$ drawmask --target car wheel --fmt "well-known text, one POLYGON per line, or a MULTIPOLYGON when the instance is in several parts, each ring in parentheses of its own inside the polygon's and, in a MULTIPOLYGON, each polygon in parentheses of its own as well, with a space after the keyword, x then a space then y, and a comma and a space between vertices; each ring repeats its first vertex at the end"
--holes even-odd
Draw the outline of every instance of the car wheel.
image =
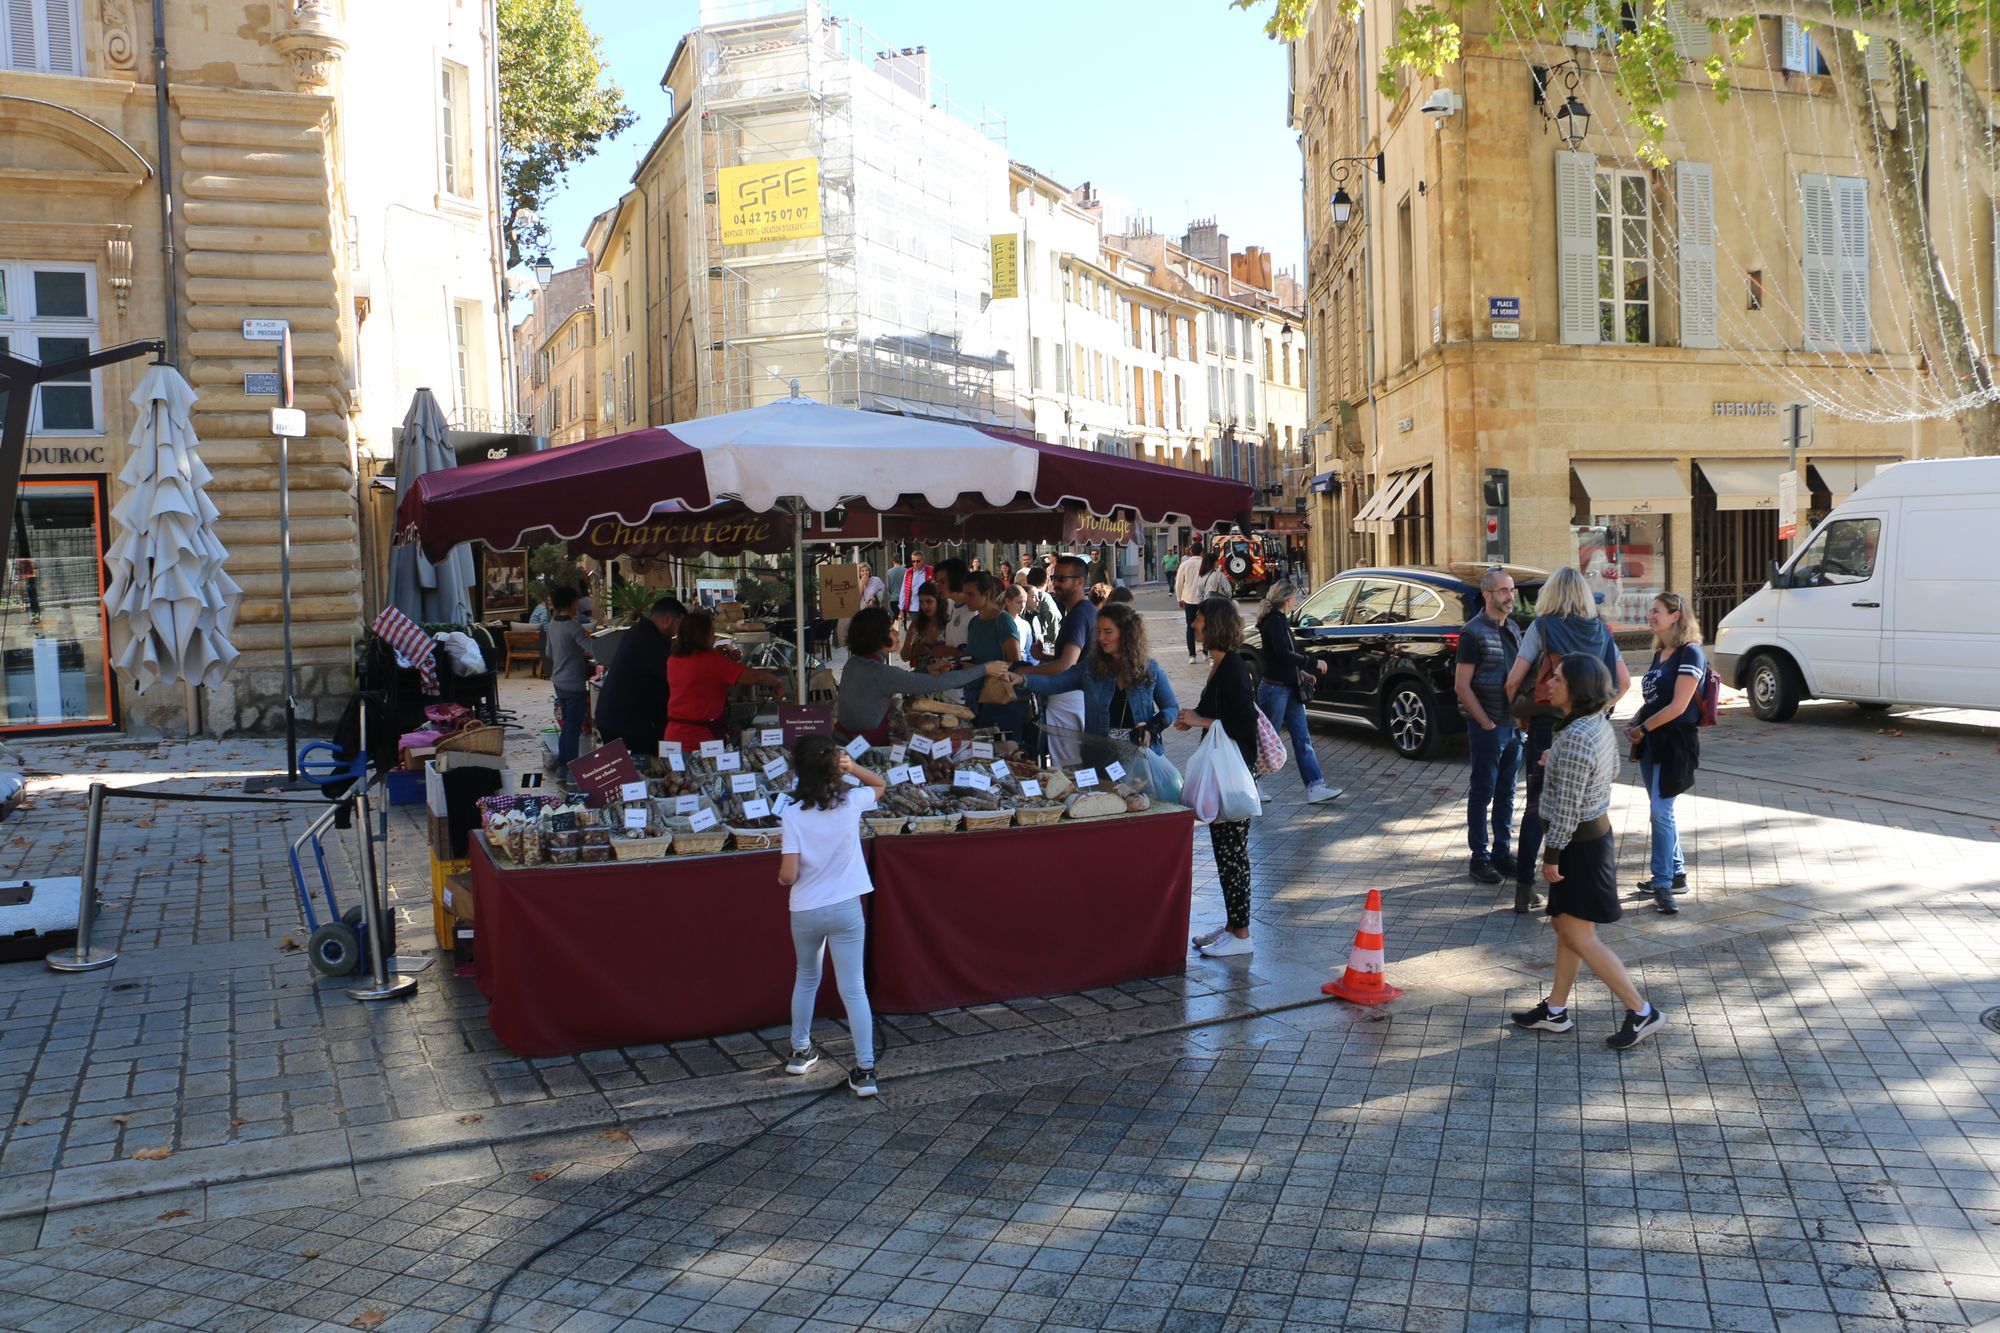
POLYGON ((1762 653, 1755 658, 1750 667, 1747 691, 1753 715, 1765 722, 1781 722, 1790 720, 1795 714, 1802 698, 1802 684, 1795 666, 1786 658, 1770 653, 1762 653))
POLYGON ((1383 705, 1383 729, 1395 751, 1407 760, 1424 758, 1434 751, 1438 743, 1439 718, 1435 697, 1428 689, 1413 679, 1401 679, 1390 684, 1383 705))

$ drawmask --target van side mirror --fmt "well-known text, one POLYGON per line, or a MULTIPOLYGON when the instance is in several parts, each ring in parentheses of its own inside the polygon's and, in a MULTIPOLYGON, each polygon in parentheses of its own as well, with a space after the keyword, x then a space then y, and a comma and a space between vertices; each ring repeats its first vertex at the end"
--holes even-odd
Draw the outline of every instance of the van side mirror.
POLYGON ((1773 560, 1770 564, 1770 585, 1775 589, 1784 589, 1791 586, 1791 580, 1789 574, 1785 572, 1781 561, 1773 560))

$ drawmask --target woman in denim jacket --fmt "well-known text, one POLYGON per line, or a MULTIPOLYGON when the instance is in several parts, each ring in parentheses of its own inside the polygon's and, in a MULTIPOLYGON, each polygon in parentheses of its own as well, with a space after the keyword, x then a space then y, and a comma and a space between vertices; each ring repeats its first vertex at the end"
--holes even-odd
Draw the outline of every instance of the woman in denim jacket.
POLYGON ((1051 694, 1081 690, 1085 698, 1085 733, 1100 736, 1118 736, 1162 754, 1161 736, 1179 714, 1179 705, 1163 670, 1150 656, 1143 619, 1128 603, 1108 603, 1099 610, 1094 650, 1066 672, 1014 679, 1032 693, 1051 694))

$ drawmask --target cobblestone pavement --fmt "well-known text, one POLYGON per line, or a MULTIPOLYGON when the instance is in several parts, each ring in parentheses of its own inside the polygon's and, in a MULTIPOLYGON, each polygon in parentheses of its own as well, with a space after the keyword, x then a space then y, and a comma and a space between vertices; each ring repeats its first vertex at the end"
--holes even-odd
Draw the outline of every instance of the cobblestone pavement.
MULTIPOLYGON (((381 1008, 355 1005, 279 943, 301 933, 282 848, 312 809, 243 815, 128 808, 106 837, 106 931, 125 957, 106 972, 62 977, 30 964, 0 966, 0 1245, 16 1250, 163 1223, 214 1227, 279 1204, 353 1216, 389 1187, 413 1198, 421 1186, 601 1157, 628 1133, 640 1148, 728 1138, 783 1113, 795 1085, 775 1078, 777 1031, 553 1060, 519 1061, 494 1042, 473 986, 432 966, 413 1000, 381 1008)), ((1191 960, 1189 974, 1091 993, 893 1021, 883 1065, 896 1107, 1005 1087, 1056 1086, 1132 1058, 1233 1060, 1227 1045, 1273 1025, 1331 1036, 1347 1022, 1316 1006, 1318 983, 1344 959, 1362 891, 1388 890, 1394 980, 1411 988, 1397 1027, 1484 1024, 1502 1001, 1529 997, 1546 965, 1546 928, 1463 876, 1462 759, 1406 764, 1357 727, 1318 727, 1320 760, 1348 795, 1331 806, 1302 807, 1291 772, 1269 784, 1275 801, 1253 836, 1258 953, 1253 960, 1191 960)), ((1644 969, 1679 968, 1810 929, 1856 929, 1990 886, 2000 791, 1993 779, 1994 719, 1809 706, 1792 727, 1761 727, 1735 707, 1705 740, 1710 764, 1681 808, 1698 893, 1681 917, 1633 916, 1618 927, 1618 949, 1644 969)), ((231 789, 278 753, 266 743, 32 748, 34 804, 0 827, 0 874, 75 873, 87 775, 127 782, 200 771, 183 785, 231 789)), ((405 954, 426 950, 429 914, 420 820, 397 810, 391 863, 405 954)), ((1763 999, 1699 1027, 1700 1042, 1783 1038, 1763 999)), ((1614 809, 1629 875, 1644 868, 1644 799, 1627 785, 1614 809)), ((2000 1003, 1991 977, 1969 968, 1951 1013, 2000 1003)), ((1197 837, 1197 920, 1219 915, 1204 837, 1197 837)), ((517 680, 506 696, 525 721, 545 714, 545 687, 517 680)), ((1964 1074, 1991 1129, 1991 1066, 1964 1074)), ((1199 683, 1170 651, 1177 684, 1191 701, 1199 683)), ((1876 1048, 1860 1038, 1844 1060, 1869 1068, 1876 1048)), ((1158 634, 1179 628, 1157 600, 1147 606, 1158 634)))

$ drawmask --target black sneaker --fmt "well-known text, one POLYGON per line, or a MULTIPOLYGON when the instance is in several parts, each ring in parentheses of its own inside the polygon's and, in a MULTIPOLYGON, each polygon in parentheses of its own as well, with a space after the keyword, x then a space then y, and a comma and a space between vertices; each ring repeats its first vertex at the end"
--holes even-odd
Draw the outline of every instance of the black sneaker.
POLYGON ((1482 884, 1499 884, 1503 878, 1489 859, 1475 856, 1470 859, 1469 874, 1471 879, 1482 884))
POLYGON ((1573 1030, 1575 1026, 1574 1018, 1566 1011, 1559 1015, 1553 1013, 1544 999, 1531 1009, 1523 1011, 1516 1011, 1511 1014, 1512 1021, 1519 1027, 1562 1033, 1573 1030))
POLYGON ((1491 856, 1491 863, 1495 870, 1505 877, 1516 877, 1518 868, 1515 858, 1509 854, 1497 852, 1491 856))
POLYGON ((874 1069, 857 1067, 849 1071, 848 1083, 851 1090, 859 1097, 867 1098, 877 1096, 878 1087, 874 1069))
POLYGON ((1675 898, 1674 890, 1670 888, 1656 890, 1655 899, 1656 910, 1663 915, 1676 915, 1680 911, 1675 898))
POLYGON ((1636 1013, 1627 1010, 1624 1022, 1619 1031, 1606 1039, 1606 1044, 1613 1050, 1622 1051, 1631 1048, 1650 1035, 1664 1023, 1664 1015, 1656 1003, 1651 1006, 1651 1012, 1643 1019, 1636 1013))
MULTIPOLYGON (((1635 891, 1629 895, 1630 900, 1642 900, 1653 897, 1661 890, 1649 877, 1636 882, 1635 891)), ((1688 885, 1687 876, 1683 873, 1674 876, 1671 883, 1671 891, 1676 892, 1686 891, 1688 885)))
POLYGON ((819 1062, 820 1055, 816 1048, 810 1045, 806 1048, 793 1050, 785 1066, 785 1072, 790 1075, 804 1075, 819 1062))

